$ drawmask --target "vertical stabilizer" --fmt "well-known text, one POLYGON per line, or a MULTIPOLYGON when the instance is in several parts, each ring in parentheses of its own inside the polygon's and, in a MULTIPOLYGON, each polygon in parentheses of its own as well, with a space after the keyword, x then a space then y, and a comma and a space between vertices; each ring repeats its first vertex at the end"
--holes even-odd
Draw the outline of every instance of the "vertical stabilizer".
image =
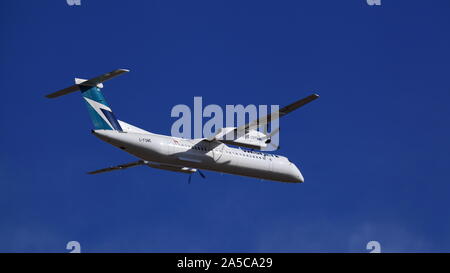
POLYGON ((103 82, 130 71, 122 68, 117 70, 113 71, 88 80, 75 78, 75 85, 69 87, 50 94, 45 97, 50 98, 54 98, 78 91, 81 91, 83 97, 87 105, 90 116, 94 125, 95 129, 123 131, 119 123, 107 102, 101 90, 103 87, 103 82))

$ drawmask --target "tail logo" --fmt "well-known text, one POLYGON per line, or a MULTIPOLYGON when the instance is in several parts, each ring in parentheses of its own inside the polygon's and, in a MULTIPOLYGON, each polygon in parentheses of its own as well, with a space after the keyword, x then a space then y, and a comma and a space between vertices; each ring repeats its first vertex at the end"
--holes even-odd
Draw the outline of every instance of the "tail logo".
POLYGON ((96 128, 97 129, 115 130, 122 131, 122 129, 114 115, 112 111, 108 106, 104 105, 86 97, 84 97, 84 98, 88 104, 92 109, 90 112, 91 112, 92 118, 96 128), (91 111, 94 109, 95 113, 91 111))

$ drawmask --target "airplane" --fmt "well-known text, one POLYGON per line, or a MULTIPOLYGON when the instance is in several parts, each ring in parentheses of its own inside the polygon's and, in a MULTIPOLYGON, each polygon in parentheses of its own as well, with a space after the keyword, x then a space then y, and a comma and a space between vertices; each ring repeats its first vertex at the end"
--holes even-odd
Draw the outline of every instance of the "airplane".
POLYGON ((318 98, 318 94, 313 94, 254 121, 238 127, 229 127, 220 129, 216 134, 208 138, 186 139, 153 133, 117 119, 106 100, 101 90, 104 82, 130 71, 126 69, 119 69, 88 80, 75 78, 75 85, 47 95, 46 98, 54 98, 80 91, 82 96, 85 101, 94 126, 92 133, 98 138, 135 156, 139 159, 133 162, 88 172, 88 174, 97 174, 117 170, 122 170, 137 166, 145 166, 170 171, 190 174, 189 184, 193 173, 199 173, 201 177, 206 178, 200 170, 205 170, 280 182, 297 183, 304 183, 304 177, 295 164, 289 161, 287 157, 258 151, 270 144, 271 138, 278 131, 275 130, 269 134, 265 131, 261 132, 256 129, 260 126, 267 127, 270 122, 285 115, 318 98), (236 148, 228 145, 238 146, 236 148), (241 148, 250 148, 250 150, 241 148))

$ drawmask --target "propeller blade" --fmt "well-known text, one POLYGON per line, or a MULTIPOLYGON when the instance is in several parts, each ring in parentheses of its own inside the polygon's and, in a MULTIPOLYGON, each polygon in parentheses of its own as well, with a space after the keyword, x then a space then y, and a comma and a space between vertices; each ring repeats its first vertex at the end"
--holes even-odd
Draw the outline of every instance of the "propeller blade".
POLYGON ((275 150, 279 150, 280 148, 281 147, 272 143, 268 144, 273 147, 274 147, 275 150))
POLYGON ((191 183, 192 175, 193 174, 189 174, 188 183, 189 185, 191 183))
POLYGON ((280 131, 280 127, 279 127, 274 130, 274 131, 267 135, 267 132, 266 134, 268 138, 270 138, 275 135, 280 131))
POLYGON ((280 129, 280 127, 279 127, 274 130, 274 131, 269 134, 266 133, 266 139, 265 143, 269 145, 275 149, 276 150, 280 149, 279 148, 279 146, 274 144, 274 143, 271 142, 271 138, 278 133, 279 133, 280 129))
POLYGON ((204 173, 199 170, 197 170, 201 177, 205 179, 207 177, 203 174, 204 173))

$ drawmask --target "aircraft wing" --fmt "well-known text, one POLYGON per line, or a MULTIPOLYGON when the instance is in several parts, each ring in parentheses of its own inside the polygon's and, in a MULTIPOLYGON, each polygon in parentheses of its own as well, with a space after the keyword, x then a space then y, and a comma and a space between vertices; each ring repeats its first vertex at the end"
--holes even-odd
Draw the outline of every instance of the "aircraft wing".
POLYGON ((110 167, 93 171, 87 173, 90 174, 96 174, 113 171, 117 170, 121 170, 137 166, 145 165, 149 167, 177 172, 187 173, 190 174, 198 171, 197 170, 197 169, 180 166, 173 165, 163 164, 141 160, 138 161, 124 164, 110 167))
POLYGON ((237 128, 237 132, 243 131, 247 131, 251 129, 257 129, 257 126, 261 126, 269 123, 288 114, 289 113, 311 102, 319 97, 319 95, 315 94, 313 94, 309 96, 299 100, 280 109, 279 110, 278 112, 274 112, 267 115, 251 122, 241 126, 237 128))
POLYGON ((115 166, 110 167, 93 171, 87 173, 90 174, 95 174, 107 172, 111 171, 127 169, 128 168, 142 165, 146 165, 149 163, 140 159, 139 161, 133 162, 115 166))
POLYGON ((228 134, 240 135, 244 135, 250 130, 256 130, 258 126, 262 126, 268 124, 273 121, 284 116, 297 109, 313 101, 318 98, 319 98, 319 94, 313 94, 306 97, 284 107, 280 109, 277 112, 273 112, 265 116, 244 125, 238 127, 233 130, 226 132, 222 132, 222 129, 219 130, 217 134, 209 138, 210 141, 216 139, 217 135, 222 135, 221 138, 225 139, 228 134))

